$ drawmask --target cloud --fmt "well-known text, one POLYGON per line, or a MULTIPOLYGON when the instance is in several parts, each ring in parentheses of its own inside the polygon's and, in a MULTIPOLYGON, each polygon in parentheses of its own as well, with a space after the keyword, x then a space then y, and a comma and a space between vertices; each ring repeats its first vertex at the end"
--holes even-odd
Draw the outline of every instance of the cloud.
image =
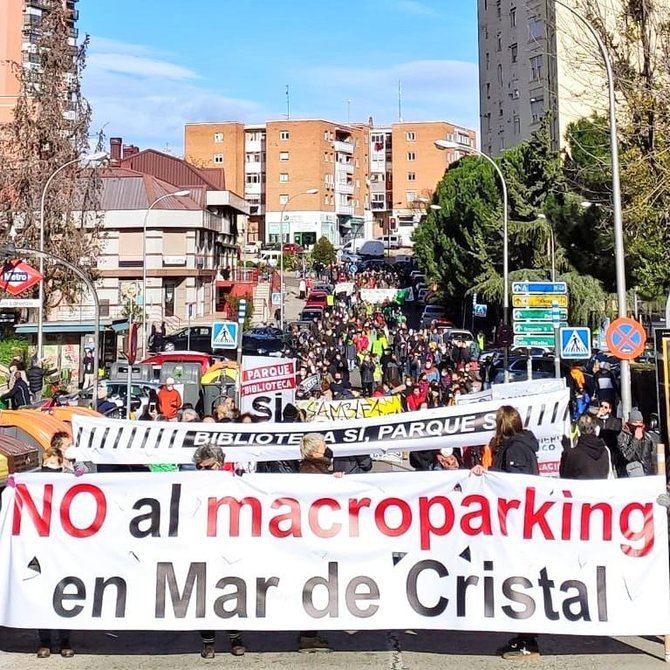
POLYGON ((426 17, 431 16, 437 16, 438 12, 432 7, 418 0, 396 0, 392 3, 392 7, 396 10, 414 16, 426 17))
POLYGON ((184 123, 201 121, 258 119, 259 106, 253 101, 231 97, 215 92, 202 85, 197 72, 176 62, 174 56, 141 45, 129 44, 104 38, 92 38, 87 67, 84 74, 84 92, 93 107, 92 133, 103 127, 107 135, 117 135, 142 147, 169 148, 177 153, 182 151, 184 123))
POLYGON ((476 63, 454 60, 418 60, 381 67, 316 67, 305 69, 299 76, 308 88, 306 99, 342 108, 341 100, 351 99, 352 119, 366 120, 371 114, 377 123, 389 123, 397 120, 398 98, 398 82, 402 83, 403 105, 403 116, 405 120, 446 120, 475 129, 479 129, 478 89, 478 69, 476 63))

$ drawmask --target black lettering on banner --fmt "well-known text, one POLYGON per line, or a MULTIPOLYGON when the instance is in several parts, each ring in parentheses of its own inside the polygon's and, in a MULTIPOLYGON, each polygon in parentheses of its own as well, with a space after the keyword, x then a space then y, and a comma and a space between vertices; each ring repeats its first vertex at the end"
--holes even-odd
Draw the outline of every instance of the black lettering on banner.
POLYGON ((551 591, 554 586, 554 582, 548 578, 548 573, 546 567, 545 567, 540 570, 540 579, 538 580, 538 584, 542 589, 544 602, 545 616, 550 620, 554 621, 559 619, 559 613, 554 610, 551 591))
POLYGON ((225 619, 234 617, 247 618, 247 607, 246 603, 247 597, 247 589, 245 580, 238 577, 229 576, 219 580, 216 585, 216 589, 224 589, 229 586, 233 586, 235 591, 221 595, 215 600, 213 608, 216 616, 225 619), (231 609, 226 609, 226 604, 233 601, 236 605, 231 609))
POLYGON ((136 516, 131 519, 129 526, 129 530, 132 536, 138 538, 145 538, 149 536, 156 537, 160 537, 160 504, 158 500, 154 498, 143 498, 136 501, 133 505, 133 510, 138 510, 142 507, 148 506, 149 510, 148 512, 136 516), (140 529, 140 524, 148 521, 149 525, 144 529, 140 529))
POLYGON ((267 592, 272 587, 278 587, 280 579, 276 575, 268 578, 262 578, 260 577, 256 579, 256 618, 262 618, 266 617, 267 601, 267 592))
POLYGON ((535 602, 532 597, 527 594, 519 592, 512 587, 517 586, 521 586, 527 589, 532 587, 532 582, 524 577, 518 576, 514 576, 504 580, 502 587, 503 595, 511 601, 524 606, 524 610, 520 611, 508 605, 502 606, 502 612, 512 619, 525 619, 529 618, 534 614, 536 607, 535 602))
POLYGON ((440 596, 436 605, 432 606, 426 606, 418 599, 417 586, 418 579, 421 573, 426 570, 431 570, 437 573, 438 577, 442 578, 447 577, 449 573, 445 565, 435 560, 422 560, 413 566, 408 574, 406 584, 406 594, 410 605, 414 611, 424 616, 438 616, 444 612, 449 602, 448 598, 440 596))
POLYGON ((303 607, 307 614, 314 618, 323 618, 327 616, 335 618, 339 615, 338 592, 338 562, 328 562, 328 579, 317 575, 308 579, 303 588, 302 595, 302 601, 303 607), (322 586, 326 587, 327 593, 327 605, 322 609, 318 609, 314 604, 314 591, 317 586, 322 586))
POLYGON ((69 618, 73 618, 80 614, 84 608, 82 605, 75 605, 67 610, 64 606, 64 601, 81 601, 86 599, 86 589, 84 583, 80 578, 72 576, 68 576, 59 581, 54 591, 52 601, 54 611, 61 617, 69 618), (65 590, 71 586, 75 587, 76 593, 66 593, 65 590))
POLYGON ((457 576, 457 617, 465 617, 467 612, 466 601, 467 588, 470 586, 477 586, 479 582, 479 577, 474 575, 470 575, 466 577, 462 576, 457 576))
POLYGON ((597 566, 597 589, 598 611, 598 617, 599 621, 604 622, 608 621, 607 592, 607 583, 606 579, 607 575, 605 566, 597 566))
POLYGON ((186 618, 194 588, 196 586, 196 618, 203 618, 205 614, 206 576, 206 563, 200 562, 190 564, 182 595, 180 593, 172 562, 160 562, 157 565, 156 586, 155 616, 160 619, 165 618, 166 602, 166 584, 169 588, 172 607, 176 618, 186 618))
POLYGON ((574 589, 578 592, 575 596, 565 599, 562 604, 563 614, 568 621, 579 621, 577 620, 591 621, 588 603, 588 591, 586 585, 582 582, 578 580, 567 580, 561 584, 560 591, 567 593, 570 589, 574 589), (578 605, 579 609, 573 612, 571 608, 574 605, 578 605))
POLYGON ((365 576, 359 576, 353 578, 346 587, 345 598, 347 608, 352 615, 359 618, 368 618, 374 615, 379 609, 379 605, 375 604, 371 604, 365 608, 359 608, 357 601, 361 600, 364 601, 378 600, 380 596, 379 588, 376 582, 372 578, 365 576), (358 586, 366 587, 368 592, 362 593, 358 593, 358 586))
POLYGON ((92 614, 93 618, 98 618, 102 616, 102 609, 105 590, 110 586, 114 586, 116 594, 115 617, 120 618, 125 617, 125 613, 127 596, 127 586, 126 581, 122 578, 117 576, 106 579, 99 577, 95 579, 94 598, 92 614))
POLYGON ((170 508, 169 519, 169 528, 168 537, 177 537, 179 528, 179 509, 181 493, 181 484, 173 484, 171 488, 170 508))

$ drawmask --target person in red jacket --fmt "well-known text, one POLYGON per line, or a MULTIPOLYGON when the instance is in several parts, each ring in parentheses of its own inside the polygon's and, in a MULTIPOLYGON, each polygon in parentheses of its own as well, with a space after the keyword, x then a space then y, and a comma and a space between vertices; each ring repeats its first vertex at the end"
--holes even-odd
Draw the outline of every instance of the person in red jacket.
POLYGON ((418 385, 413 385, 411 394, 407 397, 406 401, 407 411, 415 411, 419 410, 421 406, 426 400, 425 394, 418 385))
POLYGON ((158 392, 157 397, 158 413, 165 417, 166 420, 174 420, 177 416, 177 412, 182 406, 182 399, 178 390, 174 388, 175 380, 171 377, 167 377, 165 384, 158 392))

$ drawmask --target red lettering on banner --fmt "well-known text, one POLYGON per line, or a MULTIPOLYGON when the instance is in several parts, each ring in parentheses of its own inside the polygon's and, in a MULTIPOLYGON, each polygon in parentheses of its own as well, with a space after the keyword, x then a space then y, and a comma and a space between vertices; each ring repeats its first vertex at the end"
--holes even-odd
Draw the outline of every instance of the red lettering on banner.
POLYGON ((250 497, 246 497, 241 500, 229 496, 221 498, 208 498, 207 527, 207 537, 216 537, 218 534, 218 510, 223 505, 229 506, 229 536, 236 537, 240 535, 240 513, 243 505, 251 508, 252 521, 251 525, 252 529, 252 536, 259 537, 261 533, 262 509, 260 501, 256 498, 250 497))
POLYGON ((287 364, 272 365, 264 367, 255 368, 243 371, 242 382, 255 381, 260 381, 274 378, 287 377, 295 375, 294 363, 285 363, 287 364))
POLYGON ((430 535, 442 536, 446 535, 452 530, 455 518, 453 505, 447 497, 443 496, 435 496, 431 498, 423 497, 419 497, 419 513, 420 533, 421 549, 424 550, 430 549, 431 544, 430 535), (433 525, 430 516, 431 508, 435 505, 440 506, 444 512, 444 522, 438 526, 433 525))
POLYGON ((624 554, 631 557, 643 557, 649 554, 654 546, 655 540, 653 510, 653 504, 649 503, 630 503, 622 510, 620 520, 620 528, 622 533, 626 539, 633 541, 644 539, 643 547, 637 548, 629 544, 620 544, 621 548, 624 554), (630 525, 630 517, 633 512, 642 512, 643 520, 643 528, 639 531, 632 531, 630 525))
POLYGON ((412 513, 409 504, 403 500, 398 498, 386 498, 380 502, 375 511, 375 521, 379 530, 384 534, 388 536, 395 537, 402 535, 408 531, 412 521, 412 513), (391 528, 386 522, 385 516, 386 510, 390 507, 397 507, 401 512, 402 517, 401 522, 396 528, 391 528))
POLYGON ((276 499, 272 504, 272 509, 277 509, 283 506, 289 507, 288 513, 277 515, 271 519, 269 525, 269 533, 275 537, 282 538, 291 536, 296 537, 302 537, 301 522, 301 510, 299 501, 294 498, 285 497, 276 499), (289 522, 288 528, 281 529, 280 524, 287 521, 289 522))
POLYGON ((350 499, 348 507, 349 513, 349 519, 350 537, 359 537, 359 516, 361 509, 370 507, 372 502, 370 498, 363 498, 361 499, 350 499))
POLYGON ((587 503, 582 506, 581 515, 581 526, 580 539, 587 541, 591 539, 590 526, 591 515, 595 511, 599 511, 602 515, 602 524, 603 530, 602 535, 602 539, 606 541, 611 541, 612 537, 612 507, 606 503, 591 504, 587 503))
POLYGON ((341 530, 341 523, 332 523, 330 528, 326 529, 320 524, 319 517, 319 510, 323 507, 328 507, 333 511, 340 511, 341 507, 338 501, 332 498, 322 498, 314 501, 309 510, 308 519, 311 531, 318 537, 325 538, 330 538, 336 536, 341 530))
POLYGON ((507 516, 510 510, 519 509, 521 504, 521 500, 513 499, 509 500, 502 498, 498 498, 498 518, 502 536, 508 536, 507 523, 507 516))
POLYGON ((79 484, 69 488, 63 498, 60 509, 60 518, 62 526, 65 532, 71 536, 77 538, 84 538, 89 537, 97 533, 100 529, 106 517, 107 506, 105 496, 101 489, 90 484, 79 484), (96 509, 96 513, 94 519, 88 527, 84 528, 77 528, 72 522, 70 514, 70 507, 76 496, 85 493, 89 494, 95 499, 96 509))
POLYGON ((550 501, 544 503, 536 510, 535 505, 536 491, 534 487, 528 487, 526 490, 526 496, 524 512, 523 539, 532 539, 534 527, 537 526, 544 536, 545 539, 554 540, 555 538, 546 519, 546 515, 550 509, 554 506, 554 502, 550 501))
POLYGON ((491 515, 489 501, 485 496, 479 495, 467 495, 462 502, 462 506, 468 507, 472 504, 479 504, 479 510, 475 510, 464 515, 461 520, 461 529, 467 535, 473 536, 479 534, 492 535, 491 515), (473 521, 479 521, 476 526, 471 525, 473 521))
POLYGON ((19 535, 21 531, 21 526, 22 514, 24 505, 36 529, 39 536, 46 537, 50 536, 50 528, 52 509, 53 485, 49 484, 44 485, 43 508, 41 514, 38 510, 25 484, 18 484, 15 489, 15 500, 12 530, 12 535, 19 535))

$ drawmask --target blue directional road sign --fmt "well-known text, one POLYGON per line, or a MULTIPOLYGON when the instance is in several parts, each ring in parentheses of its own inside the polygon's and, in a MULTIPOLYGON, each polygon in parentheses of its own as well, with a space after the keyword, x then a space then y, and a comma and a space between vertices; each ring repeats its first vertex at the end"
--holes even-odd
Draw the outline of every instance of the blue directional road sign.
POLYGON ((526 281, 522 282, 512 282, 512 293, 515 295, 538 294, 549 294, 560 295, 567 294, 567 286, 566 282, 539 282, 526 281))
POLYGON ((238 323, 228 321, 214 322, 212 326, 211 345, 212 349, 233 349, 237 348, 238 340, 238 323))
POLYGON ((589 328, 585 327, 564 327, 560 329, 560 358, 567 360, 575 360, 587 358, 591 355, 591 332, 589 328))

